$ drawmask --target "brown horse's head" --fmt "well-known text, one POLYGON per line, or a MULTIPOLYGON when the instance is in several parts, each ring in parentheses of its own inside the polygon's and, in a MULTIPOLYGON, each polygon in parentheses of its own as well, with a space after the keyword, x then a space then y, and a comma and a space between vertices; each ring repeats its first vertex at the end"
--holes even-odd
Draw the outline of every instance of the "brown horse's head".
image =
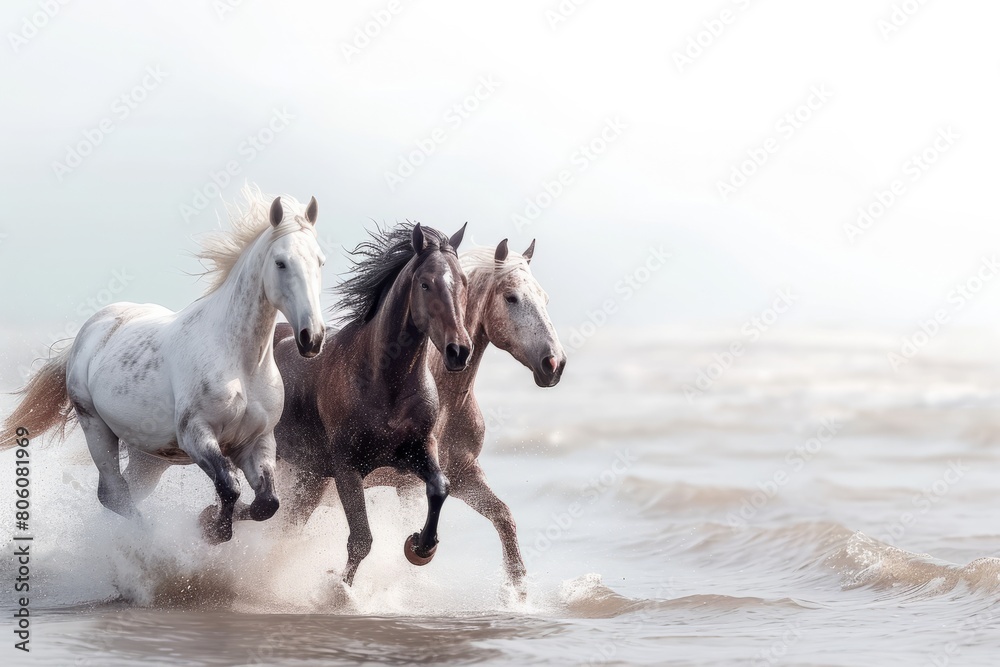
POLYGON ((464 234, 465 226, 449 238, 433 230, 425 229, 418 222, 412 229, 412 247, 415 253, 409 297, 410 312, 414 325, 429 338, 442 355, 447 371, 462 371, 468 367, 472 351, 472 341, 464 325, 467 296, 467 279, 459 263, 456 252, 464 234))

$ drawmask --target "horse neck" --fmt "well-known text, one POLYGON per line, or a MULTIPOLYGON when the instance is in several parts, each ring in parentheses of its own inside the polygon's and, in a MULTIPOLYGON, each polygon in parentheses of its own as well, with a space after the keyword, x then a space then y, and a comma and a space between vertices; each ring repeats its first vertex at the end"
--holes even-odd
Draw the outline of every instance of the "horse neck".
POLYGON ((409 304, 410 289, 414 271, 414 264, 411 260, 397 276, 373 318, 365 328, 368 338, 368 356, 376 375, 382 377, 392 386, 401 386, 404 380, 425 363, 427 336, 417 328, 413 321, 409 304), (382 362, 383 356, 389 354, 386 364, 382 362))
POLYGON ((266 298, 263 282, 264 261, 269 244, 269 235, 266 230, 241 256, 223 284, 206 299, 208 311, 216 314, 216 323, 228 343, 227 351, 238 358, 245 369, 251 372, 273 351, 273 334, 278 310, 266 298))

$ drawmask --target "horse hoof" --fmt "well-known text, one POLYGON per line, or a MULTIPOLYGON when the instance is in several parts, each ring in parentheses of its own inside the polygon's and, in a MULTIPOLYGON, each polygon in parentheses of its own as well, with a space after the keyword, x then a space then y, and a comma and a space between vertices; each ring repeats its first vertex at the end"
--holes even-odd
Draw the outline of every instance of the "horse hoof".
POLYGON ((216 506, 207 506, 201 513, 199 517, 199 523, 202 533, 203 540, 209 544, 216 545, 228 541, 232 539, 232 535, 231 526, 227 536, 224 529, 219 526, 218 509, 216 506))
POLYGON ((527 590, 523 581, 515 582, 507 580, 501 588, 501 601, 506 604, 525 605, 527 601, 527 590))
POLYGON ((407 538, 404 544, 404 553, 408 561, 412 564, 418 566, 422 566, 428 564, 433 558, 436 551, 437 545, 432 546, 425 555, 420 555, 417 550, 417 542, 419 534, 415 533, 407 538))
POLYGON ((279 501, 277 497, 273 495, 257 497, 249 507, 248 513, 251 519, 255 521, 264 521, 272 517, 277 511, 279 507, 279 501))

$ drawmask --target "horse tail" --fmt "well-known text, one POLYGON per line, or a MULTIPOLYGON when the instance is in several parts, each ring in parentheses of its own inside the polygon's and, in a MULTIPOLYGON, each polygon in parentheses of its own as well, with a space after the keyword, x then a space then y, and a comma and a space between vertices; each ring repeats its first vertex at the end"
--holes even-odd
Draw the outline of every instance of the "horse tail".
POLYGON ((67 426, 75 419, 76 415, 68 395, 66 383, 67 366, 70 347, 67 348, 47 361, 43 366, 17 394, 23 397, 11 415, 6 419, 0 432, 0 451, 13 447, 19 438, 28 436, 33 437, 39 436, 55 427, 60 427, 60 438, 65 437, 67 426))

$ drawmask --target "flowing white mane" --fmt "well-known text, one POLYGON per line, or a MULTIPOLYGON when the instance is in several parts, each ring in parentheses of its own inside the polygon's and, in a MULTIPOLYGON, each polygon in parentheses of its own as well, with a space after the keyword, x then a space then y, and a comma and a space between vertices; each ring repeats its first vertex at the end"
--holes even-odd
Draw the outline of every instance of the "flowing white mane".
MULTIPOLYGON (((274 197, 263 194, 256 185, 246 184, 241 190, 242 200, 226 205, 231 229, 210 233, 200 240, 201 249, 196 255, 206 269, 201 275, 207 277, 209 284, 205 293, 211 293, 220 287, 227 279, 243 253, 265 232, 270 229, 269 212, 274 197)), ((281 195, 281 202, 284 213, 282 221, 274 231, 272 240, 301 228, 312 229, 312 225, 307 224, 302 214, 303 206, 293 197, 281 195)))
MULTIPOLYGON (((493 271, 497 269, 495 258, 496 247, 487 246, 476 246, 462 253, 459 258, 462 269, 469 275, 475 271, 493 271)), ((499 268, 501 275, 505 275, 521 269, 531 273, 529 263, 520 253, 509 251, 507 259, 499 268)))

